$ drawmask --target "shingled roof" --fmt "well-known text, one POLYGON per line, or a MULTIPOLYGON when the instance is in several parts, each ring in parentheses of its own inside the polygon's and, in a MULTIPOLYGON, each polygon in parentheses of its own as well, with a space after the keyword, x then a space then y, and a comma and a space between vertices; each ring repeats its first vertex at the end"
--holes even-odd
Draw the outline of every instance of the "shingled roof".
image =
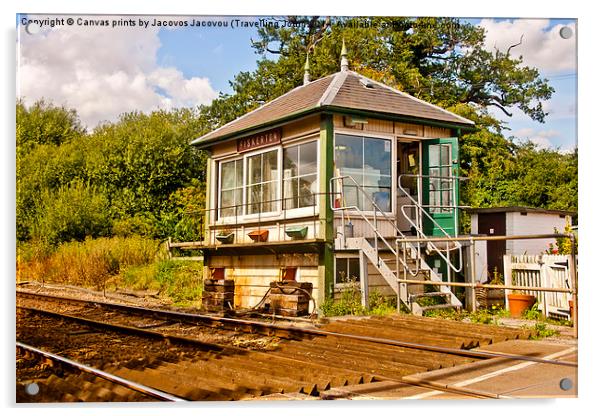
POLYGON ((200 145, 231 137, 264 126, 268 126, 293 117, 323 110, 356 110, 367 111, 390 116, 398 116, 419 121, 434 121, 460 127, 473 127, 473 122, 441 108, 349 70, 344 70, 295 88, 279 97, 203 136, 196 139, 191 143, 200 145))

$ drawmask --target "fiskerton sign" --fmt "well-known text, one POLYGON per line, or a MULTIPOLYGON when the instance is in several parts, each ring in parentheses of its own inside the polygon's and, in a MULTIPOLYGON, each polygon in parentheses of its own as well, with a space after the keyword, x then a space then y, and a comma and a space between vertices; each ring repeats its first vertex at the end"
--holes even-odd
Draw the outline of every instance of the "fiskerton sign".
POLYGON ((255 134, 254 135, 238 139, 237 146, 238 152, 244 152, 250 150, 280 143, 282 133, 280 128, 276 128, 268 131, 255 134))

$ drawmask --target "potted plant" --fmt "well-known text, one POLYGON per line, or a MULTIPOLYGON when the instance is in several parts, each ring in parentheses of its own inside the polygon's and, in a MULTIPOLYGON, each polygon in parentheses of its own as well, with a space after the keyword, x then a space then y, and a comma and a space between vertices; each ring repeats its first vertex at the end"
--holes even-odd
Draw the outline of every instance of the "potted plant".
POLYGON ((247 234, 254 242, 265 242, 268 240, 269 230, 265 229, 261 230, 258 230, 252 231, 247 234))
MULTIPOLYGON (((508 300, 508 307, 510 312, 510 316, 516 318, 521 317, 524 311, 530 309, 534 305, 536 301, 536 297, 525 293, 521 290, 514 290, 507 296, 508 300)), ((514 271, 512 277, 512 285, 515 286, 516 284, 516 279, 514 271)))
POLYGON ((223 229, 216 235, 216 239, 222 244, 232 244, 234 240, 234 236, 235 236, 233 231, 229 229, 223 229))
POLYGON ((285 233, 290 237, 293 239, 304 239, 307 235, 308 227, 306 226, 293 226, 285 228, 285 233))

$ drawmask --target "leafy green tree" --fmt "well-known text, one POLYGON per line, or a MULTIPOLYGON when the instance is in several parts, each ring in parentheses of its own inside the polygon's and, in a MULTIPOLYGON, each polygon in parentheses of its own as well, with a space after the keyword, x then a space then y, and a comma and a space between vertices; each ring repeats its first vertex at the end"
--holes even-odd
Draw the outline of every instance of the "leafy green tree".
POLYGON ((39 144, 49 144, 58 145, 69 141, 81 136, 85 133, 85 129, 81 124, 75 110, 56 106, 43 100, 38 101, 28 108, 21 99, 16 104, 16 142, 18 154, 26 153, 39 144))
POLYGON ((87 236, 100 237, 110 235, 111 223, 108 198, 94 187, 90 186, 79 180, 75 180, 67 186, 62 186, 56 191, 46 189, 42 191, 37 216, 33 224, 33 239, 44 241, 52 245, 72 240, 83 241, 87 236))
MULTIPOLYGON (((83 132, 51 140, 42 140, 29 147, 18 160, 17 179, 17 237, 20 241, 44 237, 56 243, 80 238, 79 230, 86 229, 93 235, 122 235, 139 234, 162 238, 171 235, 176 227, 182 228, 185 215, 183 209, 176 209, 173 200, 181 189, 192 189, 204 195, 204 179, 206 163, 206 154, 188 144, 204 127, 204 121, 197 110, 183 109, 170 111, 157 111, 147 115, 139 113, 124 114, 118 122, 103 124, 90 133, 83 132), (72 223, 61 225, 63 211, 78 216, 66 208, 67 197, 96 201, 96 196, 106 202, 106 218, 99 218, 102 233, 88 225, 77 228, 72 223), (172 216, 172 228, 166 227, 164 219, 168 214, 172 216), (85 190, 73 183, 85 183, 92 191, 85 190)), ((46 104, 36 107, 37 121, 51 119, 44 111, 54 114, 57 107, 46 104)), ((18 102, 18 110, 27 114, 35 112, 18 102)), ((40 129, 25 123, 18 128, 23 131, 40 129)), ((73 112, 73 121, 78 117, 73 112)))
POLYGON ((249 107, 254 107, 281 94, 302 83, 304 60, 309 53, 313 79, 338 71, 342 39, 346 41, 351 69, 436 104, 448 107, 461 103, 474 105, 481 109, 496 107, 510 115, 512 106, 516 106, 535 120, 543 121, 545 114, 541 103, 550 98, 554 90, 539 75, 537 69, 524 66, 521 58, 511 58, 510 50, 489 52, 484 47, 484 29, 453 18, 412 18, 392 17, 340 18, 329 17, 289 17, 285 19, 289 26, 269 26, 258 29, 258 39, 252 44, 263 57, 254 73, 241 72, 232 83, 235 94, 231 96, 233 109, 243 110, 240 94, 244 94, 249 107), (279 56, 277 62, 266 58, 267 53, 279 56))
POLYGON ((192 179, 204 179, 206 159, 204 153, 189 145, 190 140, 194 137, 195 125, 199 121, 191 110, 175 110, 171 112, 158 111, 147 115, 139 113, 124 114, 117 123, 103 125, 95 130, 87 140, 86 176, 109 196, 113 213, 116 218, 127 218, 144 212, 158 218, 163 210, 168 208, 170 195, 179 189, 190 185, 192 179))

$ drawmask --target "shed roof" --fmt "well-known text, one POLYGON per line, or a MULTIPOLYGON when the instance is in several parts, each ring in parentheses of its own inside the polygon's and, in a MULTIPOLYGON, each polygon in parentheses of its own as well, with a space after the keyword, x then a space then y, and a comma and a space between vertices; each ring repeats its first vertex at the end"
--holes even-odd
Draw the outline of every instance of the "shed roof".
POLYGON ((472 121, 439 107, 361 75, 352 71, 344 70, 298 87, 205 135, 194 140, 192 144, 201 145, 228 138, 257 128, 274 124, 293 117, 327 109, 369 111, 378 114, 401 117, 418 121, 436 121, 441 123, 464 128, 475 126, 472 121))
POLYGON ((471 214, 479 214, 496 213, 517 212, 526 213, 530 212, 554 215, 566 215, 573 216, 577 214, 577 213, 573 211, 559 210, 539 208, 535 208, 522 206, 510 206, 506 207, 500 207, 478 208, 469 208, 465 211, 471 214))

